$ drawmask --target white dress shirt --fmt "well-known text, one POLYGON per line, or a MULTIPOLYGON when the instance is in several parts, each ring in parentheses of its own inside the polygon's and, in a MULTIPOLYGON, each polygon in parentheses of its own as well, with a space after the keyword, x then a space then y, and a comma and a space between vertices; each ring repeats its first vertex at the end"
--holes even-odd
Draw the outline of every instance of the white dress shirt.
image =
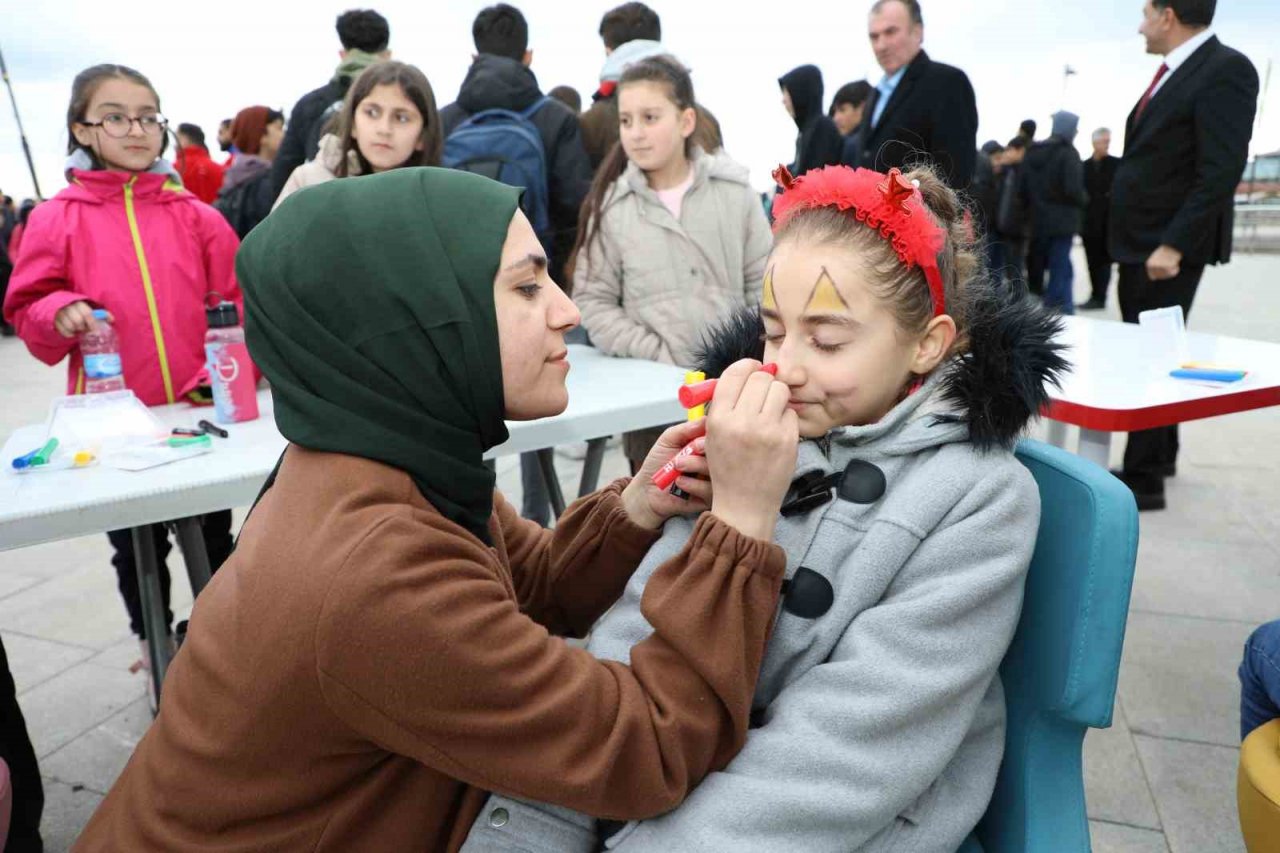
POLYGON ((1207 28, 1194 36, 1165 55, 1164 62, 1168 69, 1152 91, 1152 98, 1161 89, 1173 74, 1194 52, 1214 35, 1211 29, 1207 28))

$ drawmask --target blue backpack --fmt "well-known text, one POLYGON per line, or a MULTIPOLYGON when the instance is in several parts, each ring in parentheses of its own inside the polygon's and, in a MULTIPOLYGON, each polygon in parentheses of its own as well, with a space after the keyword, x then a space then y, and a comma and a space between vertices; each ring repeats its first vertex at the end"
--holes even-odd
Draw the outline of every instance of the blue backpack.
POLYGON ((475 173, 524 190, 521 206, 545 248, 550 248, 551 228, 546 156, 540 133, 530 119, 551 99, 545 96, 521 112, 501 109, 484 110, 471 116, 451 132, 444 143, 443 166, 475 173))

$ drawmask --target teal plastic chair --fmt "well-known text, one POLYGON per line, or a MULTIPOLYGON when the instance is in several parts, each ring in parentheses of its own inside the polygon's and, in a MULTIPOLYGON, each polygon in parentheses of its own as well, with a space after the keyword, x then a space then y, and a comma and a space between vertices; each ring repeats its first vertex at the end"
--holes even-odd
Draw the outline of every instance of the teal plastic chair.
POLYGON ((1138 541, 1138 515, 1133 495, 1118 479, 1089 461, 1039 441, 1023 440, 1015 452, 1037 481, 1041 497, 1041 522, 1029 572, 1020 624, 1000 670, 1007 703, 1006 749, 992 801, 974 833, 961 848, 959 853, 1074 853, 1091 850, 1082 772, 1082 742, 1087 727, 1104 728, 1111 724, 1138 541))

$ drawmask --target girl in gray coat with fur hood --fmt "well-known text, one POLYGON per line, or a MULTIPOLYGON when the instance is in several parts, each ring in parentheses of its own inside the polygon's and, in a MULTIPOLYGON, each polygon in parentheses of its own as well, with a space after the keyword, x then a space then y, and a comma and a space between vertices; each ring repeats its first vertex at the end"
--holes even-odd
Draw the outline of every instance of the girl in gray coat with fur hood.
MULTIPOLYGON (((663 55, 642 60, 625 68, 618 89, 620 140, 600 168, 585 204, 573 270, 573 295, 592 343, 608 355, 648 359, 690 367, 700 330, 734 309, 759 304, 765 260, 773 243, 763 208, 748 181, 748 170, 722 153, 708 154, 691 140, 698 117, 689 73, 673 57, 663 55)), ((634 465, 642 462, 661 429, 627 434, 624 450, 634 465)))
MULTIPOLYGON (((587 853, 602 847, 622 853, 954 852, 985 812, 1003 755, 1005 706, 998 669, 1017 625, 1040 513, 1036 483, 1011 452, 1018 435, 1046 401, 1045 387, 1066 366, 1053 339, 1060 322, 1013 290, 987 280, 965 236, 962 211, 954 193, 928 170, 905 176, 833 166, 795 179, 775 203, 775 246, 766 268, 762 308, 741 312, 711 334, 699 361, 710 376, 745 356, 777 364, 776 382, 799 418, 801 442, 792 490, 770 529, 787 554, 787 580, 755 694, 750 730, 741 752, 709 776, 672 812, 627 825, 497 796, 482 811, 463 850, 587 853)), ((639 606, 647 578, 687 542, 696 519, 671 519, 617 603, 592 632, 588 650, 600 658, 628 661, 630 648, 651 632, 639 606)), ((707 444, 707 457, 734 450, 707 444)), ((685 470, 706 471, 702 459, 685 470)))

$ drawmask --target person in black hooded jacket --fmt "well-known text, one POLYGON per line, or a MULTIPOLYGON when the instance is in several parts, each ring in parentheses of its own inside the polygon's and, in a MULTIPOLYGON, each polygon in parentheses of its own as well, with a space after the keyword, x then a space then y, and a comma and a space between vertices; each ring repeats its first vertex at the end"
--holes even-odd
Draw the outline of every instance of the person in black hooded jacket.
POLYGON ((799 130, 795 158, 791 171, 795 177, 811 169, 840 163, 844 147, 844 140, 834 122, 823 110, 823 81, 821 72, 815 65, 802 65, 790 71, 778 80, 782 95, 783 105, 794 120, 799 130))
MULTIPOLYGON (((440 111, 441 127, 446 138, 473 114, 494 108, 522 112, 545 98, 530 67, 533 52, 528 49, 528 25, 520 10, 501 2, 480 11, 473 24, 473 39, 477 53, 460 89, 457 100, 440 111)), ((593 171, 584 146, 577 114, 555 98, 547 98, 528 120, 538 129, 546 159, 548 202, 552 245, 548 247, 549 267, 554 280, 568 285, 564 269, 576 240, 579 211, 591 185, 593 171)), ((536 453, 521 453, 522 491, 522 516, 547 526, 551 519, 552 507, 536 453)), ((583 343, 585 339, 569 338, 570 343, 583 343)))
MULTIPOLYGON (((505 109, 520 113, 545 97, 530 66, 533 52, 528 49, 528 27, 522 13, 512 6, 501 3, 482 10, 473 23, 473 37, 477 54, 462 84, 456 101, 440 110, 440 118, 445 137, 475 113, 491 109, 505 109)), ((540 134, 546 158, 550 216, 553 235, 550 250, 552 276, 559 282, 567 282, 562 269, 575 242, 579 209, 590 187, 593 171, 583 143, 577 114, 556 99, 549 99, 529 119, 540 134)))
POLYGON ((1074 314, 1073 287, 1074 275, 1070 255, 1074 237, 1081 229, 1083 212, 1088 200, 1083 178, 1083 165, 1074 146, 1079 118, 1072 112, 1060 111, 1053 114, 1052 136, 1029 146, 1025 160, 1027 196, 1031 204, 1032 222, 1032 238, 1028 256, 1028 279, 1032 293, 1042 293, 1046 304, 1068 314, 1074 314), (1047 286, 1043 284, 1046 271, 1049 275, 1047 286))

